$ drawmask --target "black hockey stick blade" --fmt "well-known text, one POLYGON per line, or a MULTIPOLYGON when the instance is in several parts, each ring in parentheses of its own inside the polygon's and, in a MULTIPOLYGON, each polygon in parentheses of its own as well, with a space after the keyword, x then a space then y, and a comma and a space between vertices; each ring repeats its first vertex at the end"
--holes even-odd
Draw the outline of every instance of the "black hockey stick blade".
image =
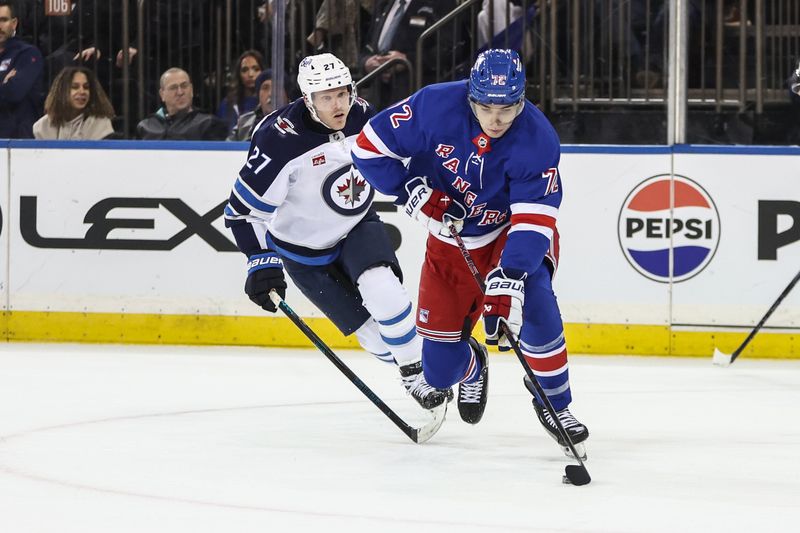
POLYGON ((583 464, 578 465, 569 465, 565 467, 565 474, 562 481, 567 484, 579 486, 585 485, 591 482, 591 478, 587 470, 583 464))
POLYGON ((271 299, 306 336, 350 381, 404 433, 415 443, 422 443, 427 441, 440 429, 446 416, 447 402, 428 411, 432 414, 432 420, 421 427, 412 427, 399 416, 368 387, 327 345, 274 290, 269 293, 271 299))

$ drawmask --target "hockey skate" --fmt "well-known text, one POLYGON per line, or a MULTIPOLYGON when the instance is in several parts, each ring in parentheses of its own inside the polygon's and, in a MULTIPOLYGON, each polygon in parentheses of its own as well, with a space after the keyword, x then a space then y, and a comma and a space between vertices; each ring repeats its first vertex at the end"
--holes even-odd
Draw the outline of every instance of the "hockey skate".
POLYGON ((431 410, 449 401, 454 397, 451 389, 437 389, 428 384, 424 377, 422 367, 422 363, 419 361, 415 363, 399 367, 403 385, 408 393, 425 409, 431 410))
MULTIPOLYGON (((586 460, 587 456, 584 443, 589 438, 589 432, 587 427, 579 422, 570 412, 567 407, 555 413, 558 419, 569 436, 581 460, 586 460)), ((528 376, 524 376, 524 382, 525 386, 534 396, 532 403, 540 422, 549 434, 559 445, 567 457, 574 457, 566 441, 562 438, 554 421, 549 411, 538 402, 534 393, 535 388, 528 376)))
POLYGON ((459 413, 463 421, 472 424, 477 424, 481 419, 485 410, 488 396, 488 355, 486 347, 470 336, 469 345, 476 355, 481 365, 481 370, 477 380, 471 383, 459 383, 458 406, 459 413))

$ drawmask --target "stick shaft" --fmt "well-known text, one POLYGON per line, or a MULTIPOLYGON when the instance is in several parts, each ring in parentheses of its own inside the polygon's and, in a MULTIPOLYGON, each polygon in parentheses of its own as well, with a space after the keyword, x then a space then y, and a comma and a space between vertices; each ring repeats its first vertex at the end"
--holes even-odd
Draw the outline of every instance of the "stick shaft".
POLYGON ((780 304, 800 280, 800 271, 799 271, 774 302, 752 331, 749 334, 740 346, 735 350, 731 356, 731 362, 733 362, 741 353, 760 330, 780 304))
POLYGON ((399 416, 368 387, 325 343, 291 308, 287 303, 278 297, 277 305, 287 316, 337 368, 375 405, 402 431, 413 441, 417 443, 418 430, 412 427, 399 416))
MULTIPOLYGON (((521 350, 517 341, 514 337, 508 326, 505 322, 501 321, 500 326, 504 334, 507 338, 518 359, 523 367, 528 377, 531 381, 553 419, 558 431, 581 466, 585 471, 585 465, 576 450, 573 442, 558 418, 552 405, 527 362, 524 355, 521 350)), ((485 284, 472 258, 470 253, 454 225, 451 222, 448 226, 451 235, 456 242, 464 259, 469 269, 481 290, 485 294, 485 284)))

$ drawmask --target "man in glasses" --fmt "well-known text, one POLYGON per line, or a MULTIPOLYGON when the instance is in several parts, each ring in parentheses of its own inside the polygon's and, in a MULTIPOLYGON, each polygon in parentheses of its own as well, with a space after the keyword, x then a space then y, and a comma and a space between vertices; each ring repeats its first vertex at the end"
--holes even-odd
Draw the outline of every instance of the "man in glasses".
POLYGON ((222 120, 209 113, 205 113, 193 107, 193 89, 191 81, 187 72, 179 68, 170 68, 161 75, 160 80, 159 95, 163 103, 162 107, 155 113, 142 120, 137 126, 137 133, 139 138, 147 140, 224 140, 228 132, 227 124, 222 120))

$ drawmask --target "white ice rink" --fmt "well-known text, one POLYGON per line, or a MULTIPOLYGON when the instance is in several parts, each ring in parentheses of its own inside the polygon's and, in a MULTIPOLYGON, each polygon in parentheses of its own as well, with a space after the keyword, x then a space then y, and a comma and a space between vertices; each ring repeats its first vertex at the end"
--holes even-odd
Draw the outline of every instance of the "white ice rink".
MULTIPOLYGON (((621 357, 570 357, 574 413, 591 428, 587 465, 594 482, 582 488, 560 484, 566 459, 536 421, 517 360, 504 354, 490 356, 490 397, 484 420, 475 427, 462 423, 453 404, 442 430, 423 446, 412 443, 316 350, 7 344, 0 345, 0 533, 252 532, 493 532, 516 531, 574 532, 800 532, 800 362, 738 360, 730 369, 712 367, 710 358, 693 360, 621 357)), ((422 413, 404 396, 394 369, 357 352, 341 352, 343 359, 391 406, 407 418, 422 413)))

